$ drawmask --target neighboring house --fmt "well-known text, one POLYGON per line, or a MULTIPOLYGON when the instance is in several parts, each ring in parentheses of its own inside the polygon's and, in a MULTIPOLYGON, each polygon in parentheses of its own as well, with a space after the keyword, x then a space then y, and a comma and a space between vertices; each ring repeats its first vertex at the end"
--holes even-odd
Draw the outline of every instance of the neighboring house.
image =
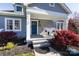
POLYGON ((23 4, 19 3, 15 3, 14 5, 13 3, 14 10, 0 11, 0 29, 4 31, 13 31, 17 33, 17 36, 22 37, 26 37, 26 16, 25 12, 26 14, 25 10, 26 11, 25 7, 26 8, 23 4))
POLYGON ((47 32, 49 36, 50 34, 50 30, 52 33, 51 29, 52 31, 52 28, 59 30, 63 29, 67 29, 68 27, 68 20, 67 22, 68 15, 72 12, 70 10, 65 4, 61 3, 30 3, 32 4, 28 4, 27 11, 27 40, 32 40, 30 39, 35 40, 33 39, 37 38, 37 40, 42 38, 43 39, 40 35, 41 35, 42 32, 46 32, 44 34, 47 32))

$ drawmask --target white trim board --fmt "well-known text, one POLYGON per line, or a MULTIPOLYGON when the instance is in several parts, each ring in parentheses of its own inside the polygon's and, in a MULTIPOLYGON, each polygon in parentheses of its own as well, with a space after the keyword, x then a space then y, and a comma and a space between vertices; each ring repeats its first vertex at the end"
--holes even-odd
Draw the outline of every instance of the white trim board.
POLYGON ((30 37, 31 39, 30 35, 31 37, 31 30, 30 32, 31 28, 31 22, 30 15, 31 17, 30 13, 27 12, 27 13, 26 17, 27 15, 26 22, 26 41, 30 41, 30 37))
POLYGON ((10 12, 8 12, 0 11, 0 15, 11 16, 17 16, 24 17, 24 14, 22 13, 10 12))
POLYGON ((71 11, 65 3, 59 3, 64 10, 70 14, 71 13, 73 13, 71 11))

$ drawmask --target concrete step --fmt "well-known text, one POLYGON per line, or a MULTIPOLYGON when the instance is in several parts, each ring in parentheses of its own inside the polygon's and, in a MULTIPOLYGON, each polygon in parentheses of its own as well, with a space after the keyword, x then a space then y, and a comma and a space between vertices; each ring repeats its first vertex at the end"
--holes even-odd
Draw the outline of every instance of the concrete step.
POLYGON ((30 39, 33 41, 38 41, 42 40, 46 40, 48 39, 38 38, 40 39, 36 38, 34 39, 30 39))
POLYGON ((34 46, 34 48, 42 46, 49 46, 51 44, 47 43, 39 43, 41 44, 36 44, 32 45, 34 46))
POLYGON ((46 39, 40 38, 35 38, 37 39, 32 39, 33 44, 34 48, 37 47, 44 46, 48 46, 49 45, 48 40, 49 39, 44 38, 46 39))
POLYGON ((52 38, 50 37, 46 38, 31 38, 30 40, 34 41, 41 40, 47 40, 52 38))
POLYGON ((48 42, 48 40, 38 40, 34 41, 31 42, 35 43, 41 43, 48 42))
POLYGON ((40 44, 49 43, 47 42, 40 42, 36 43, 33 43, 33 45, 40 44))

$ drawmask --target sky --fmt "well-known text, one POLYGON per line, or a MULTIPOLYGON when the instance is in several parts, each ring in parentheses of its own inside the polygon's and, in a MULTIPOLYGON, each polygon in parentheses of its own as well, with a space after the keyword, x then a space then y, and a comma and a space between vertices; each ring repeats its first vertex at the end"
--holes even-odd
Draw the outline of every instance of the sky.
POLYGON ((13 9, 13 4, 9 3, 0 3, 0 10, 13 10, 14 8, 13 9))
POLYGON ((76 12, 75 11, 79 12, 79 3, 66 3, 66 4, 72 12, 76 12))
MULTIPOLYGON (((69 8, 72 12, 79 11, 79 3, 65 3, 69 8)), ((0 3, 0 10, 13 10, 14 8, 13 9, 13 4, 9 3, 0 3)))

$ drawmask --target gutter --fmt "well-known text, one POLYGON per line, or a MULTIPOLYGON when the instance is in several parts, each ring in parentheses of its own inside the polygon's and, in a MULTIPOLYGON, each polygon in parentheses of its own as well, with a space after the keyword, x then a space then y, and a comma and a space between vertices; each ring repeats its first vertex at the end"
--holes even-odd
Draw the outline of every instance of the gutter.
POLYGON ((9 12, 0 11, 0 15, 5 16, 17 16, 24 17, 24 15, 25 14, 21 13, 9 12))

